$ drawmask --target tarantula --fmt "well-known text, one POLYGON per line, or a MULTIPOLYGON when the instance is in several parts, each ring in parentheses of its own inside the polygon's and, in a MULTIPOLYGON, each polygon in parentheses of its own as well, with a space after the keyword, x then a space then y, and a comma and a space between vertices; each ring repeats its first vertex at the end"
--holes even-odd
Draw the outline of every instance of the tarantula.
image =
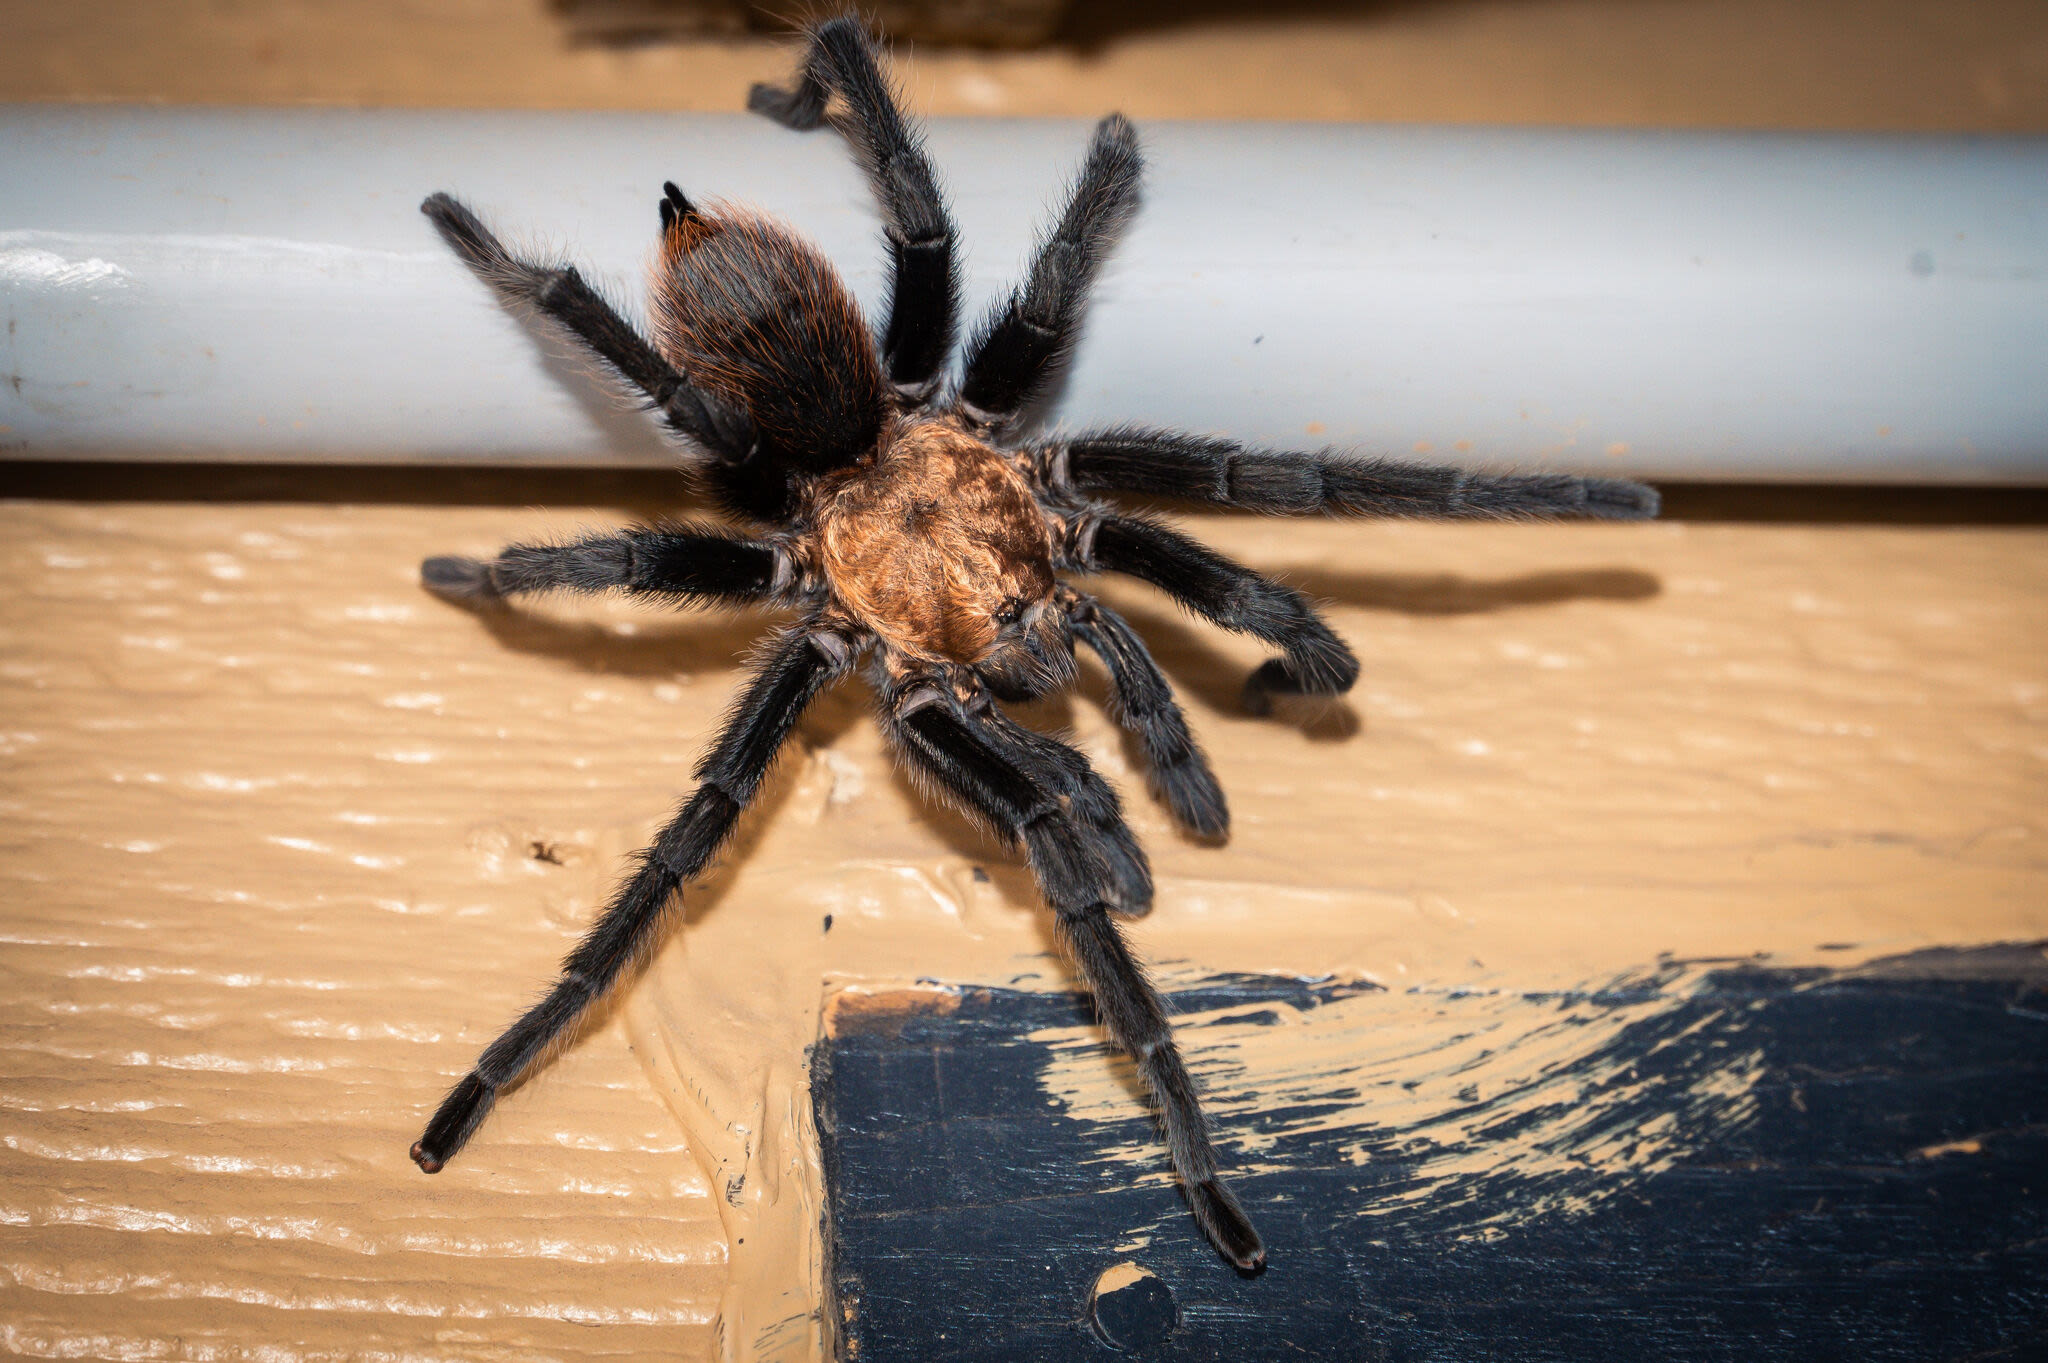
POLYGON ((721 507, 750 526, 664 524, 558 544, 509 545, 491 562, 436 556, 421 565, 426 589, 473 609, 536 590, 623 591, 670 604, 757 603, 794 607, 800 618, 768 640, 717 739, 695 769, 700 782, 566 961, 553 990, 489 1047, 443 1102, 410 1154, 430 1174, 461 1150, 503 1090, 615 983, 657 935, 667 903, 724 845, 798 719, 818 693, 861 665, 877 697, 879 721, 911 774, 1022 850, 1111 1038, 1137 1061, 1194 1218, 1216 1248, 1243 1272, 1262 1268, 1266 1248, 1221 1175, 1196 1092, 1156 993, 1112 916, 1148 912, 1152 875, 1114 791, 1073 746, 1020 725, 998 703, 1032 700, 1073 681, 1077 639, 1104 662, 1117 720, 1143 749, 1154 793, 1192 833, 1219 839, 1228 828, 1227 803, 1158 666, 1125 620, 1058 574, 1117 572, 1154 584, 1198 616, 1278 648, 1247 680, 1246 706, 1262 713, 1276 694, 1346 692, 1359 664, 1306 598, 1150 517, 1115 510, 1099 494, 1159 494, 1269 513, 1462 517, 1655 515, 1657 494, 1639 483, 1552 475, 1495 476, 1336 454, 1264 452, 1219 439, 1128 427, 1028 444, 1022 418, 1073 346, 1093 276, 1137 204, 1142 160, 1133 125, 1117 114, 1099 122, 1080 174, 1019 285, 971 335, 958 382, 947 382, 959 303, 956 233, 917 128, 900 110, 863 25, 844 16, 814 27, 794 89, 754 86, 748 107, 793 130, 819 127, 830 100, 880 203, 891 259, 889 312, 878 339, 827 260, 787 226, 743 206, 698 204, 665 183, 652 285, 653 342, 631 327, 574 269, 517 258, 461 202, 438 192, 421 205, 450 246, 504 298, 551 322, 638 390, 690 453, 689 465, 721 507))

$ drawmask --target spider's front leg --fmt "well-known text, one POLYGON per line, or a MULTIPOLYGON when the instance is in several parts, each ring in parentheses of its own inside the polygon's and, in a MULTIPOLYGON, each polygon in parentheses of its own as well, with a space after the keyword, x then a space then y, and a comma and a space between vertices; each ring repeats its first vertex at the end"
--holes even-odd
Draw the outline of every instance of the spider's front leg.
POLYGON ((1265 1246, 1221 1176, 1195 1086, 1174 1041, 1162 1000, 1130 952, 1111 916, 1119 895, 1115 873, 1092 838, 1071 818, 1057 791, 1033 773, 1033 760, 984 715, 970 713, 933 679, 912 678, 890 688, 884 697, 883 723, 904 754, 969 812, 979 815, 1025 850, 1034 876, 1055 916, 1060 939, 1094 996, 1097 1012, 1117 1045, 1131 1055, 1158 1104, 1158 1116, 1191 1210, 1209 1241, 1241 1270, 1255 1273, 1265 1262, 1265 1246))
POLYGON ((563 965, 560 978, 551 991, 483 1052, 473 1069, 450 1091, 410 1154, 424 1172, 437 1173, 475 1133, 501 1090, 518 1079, 553 1040, 565 1034, 651 946, 669 900, 680 887, 701 873, 728 838, 785 740, 811 700, 852 666, 854 643, 812 621, 786 629, 761 663, 716 742, 697 766, 700 786, 644 854, 641 863, 563 965))
POLYGON ((1060 216, 1041 240, 1025 278, 979 328, 967 349, 958 404, 961 412, 990 439, 1001 439, 1036 398, 1075 344, 1087 299, 1099 268, 1137 208, 1143 163, 1135 127, 1120 114, 1111 114, 1098 123, 1086 159, 1060 216))
POLYGON ((798 578, 793 558, 777 544, 714 527, 659 525, 585 537, 568 543, 526 543, 507 546, 490 562, 455 556, 430 557, 421 564, 422 586, 451 602, 473 608, 493 605, 510 595, 556 590, 592 594, 614 589, 675 604, 762 602, 791 587, 798 578))
POLYGON ((445 193, 431 194, 420 206, 448 244, 476 274, 508 303, 534 310, 600 359, 629 384, 641 391, 672 429, 721 458, 740 462, 749 456, 756 440, 749 417, 693 386, 571 266, 539 264, 514 256, 467 206, 445 193))

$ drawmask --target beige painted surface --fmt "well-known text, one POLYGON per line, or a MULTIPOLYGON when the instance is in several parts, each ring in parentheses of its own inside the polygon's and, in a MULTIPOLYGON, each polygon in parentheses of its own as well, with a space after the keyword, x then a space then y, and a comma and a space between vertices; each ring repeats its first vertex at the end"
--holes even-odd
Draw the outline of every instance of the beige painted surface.
MULTIPOLYGON (((755 620, 569 604, 495 632, 412 585, 418 557, 615 519, 617 512, 398 507, 12 503, 0 511, 0 718, 5 740, 4 993, 0 993, 0 1342, 23 1352, 233 1358, 254 1349, 507 1357, 712 1353, 720 1301, 746 1342, 775 1329, 804 1357, 817 1209, 801 1064, 828 981, 874 990, 936 980, 1065 984, 1024 876, 955 817, 920 807, 893 771, 852 685, 817 707, 688 922, 605 1025, 503 1104, 474 1145, 437 1179, 417 1173, 404 1151, 445 1086, 545 978, 618 869, 689 785, 688 766, 716 722, 755 620)), ((1255 651, 1182 620, 1143 588, 1112 591, 1159 647, 1235 801, 1235 839, 1221 850, 1184 842, 1143 794, 1094 684, 1034 717, 1072 729, 1127 794, 1160 873, 1159 909, 1132 934, 1169 981, 1218 970, 1358 974, 1393 985, 1526 988, 1601 980, 1672 954, 1839 961, 1933 945, 2048 937, 2041 809, 2048 752, 2048 533, 2026 529, 1308 525, 1202 518, 1201 534, 1318 592, 1367 662, 1348 733, 1243 719, 1227 704, 1255 651)), ((1214 1084, 1275 1082, 1303 1060, 1251 1027, 1244 1055, 1194 1057, 1214 1084)), ((1123 1092, 1099 1051, 1070 1047, 1055 1086, 1084 1111, 1123 1092)))
MULTIPOLYGON (((1025 876, 957 819, 909 797, 850 686, 813 711, 730 855, 643 980, 432 1180, 404 1152, 447 1084, 538 989, 619 868, 685 791, 759 620, 560 603, 539 622, 492 628, 417 591, 420 557, 626 517, 621 507, 414 506, 323 500, 259 504, 11 501, 0 515, 0 1350, 67 1357, 715 1358, 767 1357, 814 1353, 818 1194, 801 1061, 825 1005, 930 979, 1065 986, 1025 876)), ((1522 988, 1603 980, 1671 953, 1840 962, 1923 946, 2047 937, 2048 532, 2031 528, 1668 523, 1640 528, 1301 524, 1203 518, 1200 534, 1326 598, 1367 665, 1344 722, 1302 728, 1241 718, 1230 703, 1255 650, 1187 622, 1142 588, 1113 589, 1173 674, 1234 801, 1236 838, 1221 850, 1184 842, 1149 801, 1101 707, 1099 678, 1033 718, 1074 732, 1124 789, 1160 872, 1159 910, 1132 934, 1169 982, 1220 970, 1362 975, 1393 985, 1522 988)), ((1141 23, 1034 56, 923 53, 907 83, 930 112, 1260 116, 1839 127, 2048 129, 2048 25, 2038 4, 1525 2, 1305 8, 1286 22, 1141 23)), ((613 52, 565 49, 539 0, 122 0, 50 5, 1 3, 0 98, 726 108, 788 54, 756 42, 613 52)), ((1232 1158, 1255 1163, 1232 1092, 1385 1054, 1334 1024, 1242 1035, 1190 1057, 1216 1096, 1232 1158)), ((1048 1097, 1106 1113, 1129 1096, 1099 1049, 1066 1035, 1048 1097)), ((1162 1176, 1156 1151, 1116 1151, 1134 1179, 1162 1176)))

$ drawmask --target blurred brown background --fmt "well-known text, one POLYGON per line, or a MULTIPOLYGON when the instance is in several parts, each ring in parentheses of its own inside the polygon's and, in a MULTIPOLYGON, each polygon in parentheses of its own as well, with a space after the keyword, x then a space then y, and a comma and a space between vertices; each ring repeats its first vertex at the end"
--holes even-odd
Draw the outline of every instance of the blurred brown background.
MULTIPOLYGON (((1199 0, 1098 4, 1074 0, 1042 46, 971 48, 918 42, 908 85, 916 105, 935 114, 1076 115, 1117 107, 1138 118, 1189 117, 2012 131, 2048 129, 2048 6, 2031 0, 1409 0, 1349 5, 1306 0, 1258 5, 1199 0)), ((63 5, 12 0, 1 6, 0 99, 735 110, 750 81, 777 67, 776 38, 755 31, 767 13, 805 8, 643 0, 77 0, 63 5), (670 39, 697 26, 705 36, 670 39)), ((1011 16, 988 26, 1000 35, 1028 31, 1053 7, 1025 4, 882 6, 913 36, 972 28, 975 13, 1011 16)))

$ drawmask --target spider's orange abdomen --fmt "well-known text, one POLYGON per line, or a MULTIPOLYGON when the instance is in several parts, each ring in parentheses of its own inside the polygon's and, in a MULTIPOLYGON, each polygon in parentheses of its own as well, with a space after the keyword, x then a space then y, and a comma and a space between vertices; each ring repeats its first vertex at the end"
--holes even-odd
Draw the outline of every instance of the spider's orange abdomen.
POLYGON ((749 414, 765 446, 782 458, 818 472, 844 466, 874 447, 888 409, 873 335, 842 279, 819 251, 790 228, 754 210, 721 205, 678 217, 664 230, 654 271, 652 301, 656 345, 693 386, 716 395, 749 414))

